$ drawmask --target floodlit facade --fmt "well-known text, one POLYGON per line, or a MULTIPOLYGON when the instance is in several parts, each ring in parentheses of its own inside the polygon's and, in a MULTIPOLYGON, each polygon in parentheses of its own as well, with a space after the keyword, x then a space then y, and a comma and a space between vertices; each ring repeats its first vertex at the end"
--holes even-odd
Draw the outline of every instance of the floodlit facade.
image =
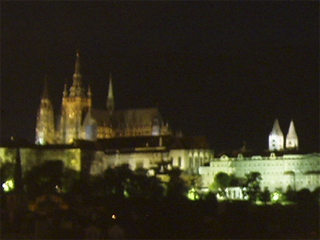
POLYGON ((38 145, 30 144, 26 146, 18 146, 11 142, 0 147, 0 166, 6 162, 15 163, 19 150, 23 173, 29 170, 33 167, 48 161, 55 161, 59 160, 63 162, 65 168, 71 169, 80 172, 84 172, 82 176, 99 175, 109 168, 113 168, 124 164, 128 164, 132 170, 142 168, 150 170, 159 168, 160 164, 169 170, 176 167, 188 173, 197 174, 200 166, 205 164, 209 164, 210 160, 214 158, 214 154, 204 137, 184 137, 178 138, 171 136, 134 136, 132 137, 120 138, 98 139, 95 142, 83 140, 78 140, 69 145, 38 145))
POLYGON ((98 139, 108 139, 118 137, 147 136, 160 136, 171 135, 171 131, 168 124, 165 122, 157 108, 134 109, 124 110, 116 110, 115 105, 111 74, 109 78, 109 86, 107 100, 105 109, 98 109, 92 108, 92 94, 90 86, 86 89, 82 86, 82 78, 80 66, 80 55, 78 51, 76 55, 75 71, 73 75, 73 82, 69 90, 67 85, 65 85, 62 98, 61 112, 58 115, 58 121, 54 123, 53 118, 53 110, 52 105, 48 97, 48 89, 45 87, 45 94, 41 99, 41 103, 39 109, 37 121, 35 143, 40 145, 55 144, 71 144, 76 140, 82 140, 95 141, 98 139))
POLYGON ((291 121, 290 124, 287 136, 286 137, 286 148, 289 149, 298 149, 298 138, 297 134, 295 130, 294 123, 295 122, 291 121))
POLYGON ((289 129, 285 139, 278 120, 277 118, 274 123, 273 128, 269 135, 269 151, 281 151, 285 149, 291 150, 293 149, 297 150, 298 148, 298 138, 297 134, 295 130, 294 123, 293 121, 290 122, 289 129))
POLYGON ((269 135, 269 150, 272 151, 280 151, 284 149, 284 136, 280 127, 280 125, 278 119, 276 119, 274 123, 273 128, 269 135))
POLYGON ((203 166, 199 168, 199 172, 202 176, 204 188, 208 187, 213 181, 215 175, 220 172, 231 174, 238 178, 245 178, 245 175, 251 172, 257 172, 261 173, 262 180, 261 184, 261 188, 267 187, 271 191, 281 188, 285 192, 289 185, 293 189, 298 190, 304 188, 309 188, 312 192, 315 188, 320 187, 320 154, 316 153, 312 154, 283 154, 277 155, 273 152, 268 156, 257 155, 251 156, 245 156, 241 153, 236 157, 229 157, 224 155, 219 158, 216 158, 210 162, 210 166, 203 166))
POLYGON ((53 108, 48 92, 47 80, 46 78, 42 97, 41 98, 40 106, 38 112, 37 116, 36 135, 36 141, 35 139, 36 144, 44 145, 45 144, 54 144, 55 142, 55 136, 54 119, 54 115, 53 108))

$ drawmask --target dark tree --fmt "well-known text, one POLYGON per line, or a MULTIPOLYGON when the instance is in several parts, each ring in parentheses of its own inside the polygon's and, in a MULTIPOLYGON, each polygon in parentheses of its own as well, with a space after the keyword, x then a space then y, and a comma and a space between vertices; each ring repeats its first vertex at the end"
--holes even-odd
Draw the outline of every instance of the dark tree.
POLYGON ((245 189, 246 189, 245 192, 249 197, 250 202, 251 201, 255 201, 259 199, 258 198, 261 192, 260 184, 262 179, 261 176, 262 175, 258 172, 251 172, 245 175, 247 180, 246 181, 244 185, 245 189))
POLYGON ((40 165, 34 167, 30 170, 25 173, 24 182, 28 195, 34 197, 38 196, 42 194, 50 193, 54 193, 61 189, 62 184, 63 170, 63 162, 58 160, 56 161, 47 161, 40 165))
POLYGON ((145 169, 140 168, 135 170, 130 180, 127 184, 126 187, 126 191, 129 197, 132 198, 137 198, 154 199, 159 197, 163 197, 163 194, 164 190, 161 184, 161 181, 156 177, 151 177, 147 176, 147 170, 145 169))
POLYGON ((287 187, 286 193, 285 191, 284 195, 286 200, 288 201, 295 202, 296 200, 296 193, 292 188, 290 185, 287 187))
POLYGON ((183 171, 178 168, 173 168, 172 170, 168 171, 168 174, 170 178, 169 182, 167 184, 167 191, 166 193, 167 197, 178 198, 185 198, 187 194, 188 190, 188 188, 186 185, 185 181, 180 177, 182 172, 183 171))
POLYGON ((261 201, 265 203, 265 204, 270 201, 270 195, 271 195, 269 190, 268 187, 265 187, 263 192, 261 192, 261 196, 260 197, 261 201))
POLYGON ((226 188, 230 186, 231 178, 227 173, 223 172, 218 172, 214 177, 214 181, 211 187, 214 192, 217 192, 223 196, 226 197, 226 188))

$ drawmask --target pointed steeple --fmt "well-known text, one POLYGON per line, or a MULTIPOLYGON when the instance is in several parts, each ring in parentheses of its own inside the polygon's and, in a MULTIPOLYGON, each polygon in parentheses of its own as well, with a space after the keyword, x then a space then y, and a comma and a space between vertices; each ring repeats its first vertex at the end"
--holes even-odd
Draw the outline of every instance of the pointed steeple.
POLYGON ((280 151, 284 149, 284 136, 281 130, 280 125, 278 119, 276 119, 274 123, 273 128, 269 135, 269 150, 272 151, 277 150, 275 151, 280 151))
POLYGON ((289 149, 298 149, 298 137, 295 130, 294 124, 295 123, 291 120, 287 136, 286 137, 286 148, 289 149))
POLYGON ((274 123, 273 128, 270 134, 278 135, 279 136, 283 136, 282 129, 281 131, 280 125, 278 119, 276 119, 274 123))
POLYGON ((47 76, 45 79, 43 94, 41 99, 39 108, 38 110, 36 128, 36 138, 35 140, 36 144, 53 144, 55 140, 54 136, 55 136, 54 120, 54 116, 52 104, 49 98, 48 89, 47 76))
POLYGON ((110 73, 109 78, 109 83, 108 92, 107 101, 106 105, 108 110, 111 116, 112 112, 113 114, 114 108, 114 98, 113 94, 112 77, 110 73))
POLYGON ((70 96, 82 96, 83 94, 83 90, 81 84, 81 79, 82 77, 80 71, 80 55, 79 50, 77 50, 76 57, 75 67, 75 71, 73 75, 73 83, 70 89, 70 96))
POLYGON ((80 54, 79 50, 77 50, 76 57, 75 68, 75 72, 73 76, 75 77, 73 78, 78 77, 80 76, 81 78, 80 69, 80 54))
POLYGON ((66 83, 64 86, 63 97, 67 97, 68 96, 67 85, 66 83))
POLYGON ((91 86, 89 85, 88 88, 87 95, 90 99, 92 97, 91 86))

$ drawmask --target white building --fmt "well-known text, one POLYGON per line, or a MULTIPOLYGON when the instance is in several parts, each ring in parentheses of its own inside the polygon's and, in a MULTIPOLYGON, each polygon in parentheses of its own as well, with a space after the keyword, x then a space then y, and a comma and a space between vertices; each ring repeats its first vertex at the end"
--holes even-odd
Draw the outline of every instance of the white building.
POLYGON ((278 119, 276 119, 274 123, 273 128, 269 135, 269 151, 281 151, 285 149, 298 149, 298 137, 295 130, 294 123, 292 120, 290 124, 288 132, 286 136, 286 138, 284 141, 284 136, 280 127, 280 125, 278 119))
POLYGON ((210 162, 210 166, 203 166, 199 168, 199 172, 202 176, 204 188, 208 187, 213 181, 215 175, 220 172, 231 174, 238 178, 245 178, 245 175, 250 172, 257 172, 261 173, 262 180, 261 184, 261 188, 268 187, 269 191, 274 191, 275 189, 280 188, 285 192, 289 185, 294 189, 298 190, 304 188, 310 189, 311 191, 320 186, 320 154, 316 153, 312 154, 292 154, 276 155, 272 153, 268 156, 254 155, 256 156, 244 157, 241 153, 236 157, 228 157, 224 154, 221 158, 216 158, 210 162))
POLYGON ((278 119, 276 119, 274 123, 273 128, 269 135, 269 150, 272 151, 280 151, 284 149, 284 136, 280 127, 280 125, 278 119))

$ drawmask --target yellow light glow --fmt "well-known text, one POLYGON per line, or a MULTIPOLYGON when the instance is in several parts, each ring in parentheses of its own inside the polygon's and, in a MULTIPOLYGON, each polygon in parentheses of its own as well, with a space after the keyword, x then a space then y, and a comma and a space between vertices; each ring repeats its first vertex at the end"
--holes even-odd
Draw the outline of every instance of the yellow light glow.
POLYGON ((6 182, 2 184, 3 189, 5 192, 9 192, 9 191, 13 190, 14 186, 13 180, 7 180, 6 182))
POLYGON ((116 215, 114 213, 112 216, 112 219, 116 220, 114 219, 116 219, 116 215))
POLYGON ((188 199, 194 201, 199 199, 199 196, 195 189, 196 188, 191 188, 193 189, 190 189, 187 196, 188 196, 188 199))

